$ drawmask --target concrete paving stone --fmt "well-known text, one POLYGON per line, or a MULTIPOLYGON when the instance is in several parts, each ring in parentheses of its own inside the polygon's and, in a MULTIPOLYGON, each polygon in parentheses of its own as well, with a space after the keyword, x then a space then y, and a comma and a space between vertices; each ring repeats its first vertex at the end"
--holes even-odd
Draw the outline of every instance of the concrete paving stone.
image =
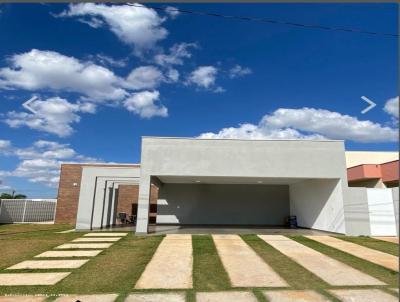
POLYGON ((91 250, 89 251, 47 251, 35 256, 36 257, 42 258, 42 257, 46 258, 67 257, 92 257, 97 256, 100 252, 101 254, 102 250, 91 250))
POLYGON ((399 244, 399 237, 372 237, 375 239, 381 240, 393 243, 399 244))
POLYGON ((377 289, 338 289, 334 290, 329 290, 329 292, 344 302, 397 302, 398 298, 392 295, 377 289))
POLYGON ((91 249, 108 248, 113 244, 111 243, 67 243, 56 247, 55 249, 91 249))
POLYGON ((23 295, 10 295, 8 296, 0 296, 0 302, 42 302, 46 300, 48 298, 45 296, 41 296, 23 295))
POLYGON ((8 273, 0 274, 0 286, 14 286, 35 285, 53 285, 60 281, 64 278, 68 276, 71 272, 55 272, 53 273, 8 273))
POLYGON ((110 237, 106 238, 94 237, 84 237, 82 238, 78 238, 71 241, 74 242, 115 242, 120 240, 122 238, 120 237, 110 237))
POLYGON ((330 300, 319 293, 311 290, 278 290, 274 291, 263 291, 263 293, 270 302, 329 302, 330 300))
POLYGON ((132 294, 128 296, 124 302, 185 302, 185 294, 183 293, 139 293, 137 294, 132 294))
POLYGON ((191 235, 167 235, 162 241, 134 287, 140 289, 157 289, 155 288, 169 289, 192 288, 192 269, 193 265, 192 244, 191 235))
POLYGON ((118 233, 116 232, 112 233, 94 232, 92 233, 88 233, 83 236, 86 237, 122 237, 128 235, 128 233, 118 233))
POLYGON ((258 301, 256 297, 250 292, 242 291, 226 291, 222 292, 200 292, 196 294, 196 301, 199 302, 256 302, 258 301))
POLYGON ((14 265, 6 269, 61 269, 78 268, 90 260, 86 259, 88 260, 42 260, 24 261, 14 265))
POLYGON ((399 293, 399 288, 390 288, 390 290, 395 291, 393 292, 399 293))
POLYGON ((55 233, 63 234, 68 233, 74 232, 76 230, 74 229, 70 229, 68 230, 56 232, 55 233))
POLYGON ((304 236, 308 238, 337 249, 354 256, 368 261, 382 266, 395 271, 399 271, 399 262, 398 257, 376 250, 350 242, 329 236, 304 236))
POLYGON ((319 277, 330 285, 341 286, 374 285, 386 285, 377 279, 349 266, 315 250, 281 235, 257 235, 263 240, 279 251, 319 277))
POLYGON ((54 301, 57 302, 74 302, 78 301, 85 302, 114 302, 118 296, 118 294, 101 294, 97 295, 67 295, 60 297, 59 297, 54 301))
POLYGON ((262 258, 237 235, 212 235, 218 253, 224 267, 229 277, 233 287, 287 287, 288 285, 262 258))

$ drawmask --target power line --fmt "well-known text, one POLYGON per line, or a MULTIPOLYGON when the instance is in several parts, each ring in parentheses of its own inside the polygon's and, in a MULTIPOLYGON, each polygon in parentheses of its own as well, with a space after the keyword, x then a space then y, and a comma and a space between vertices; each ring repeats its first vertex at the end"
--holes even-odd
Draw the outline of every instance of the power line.
MULTIPOLYGON (((150 5, 146 3, 146 7, 148 7, 156 10, 167 11, 173 11, 181 13, 214 17, 218 17, 227 19, 247 21, 279 25, 284 25, 288 26, 305 28, 310 29, 315 29, 331 31, 337 31, 342 32, 355 33, 379 36, 396 37, 400 36, 397 34, 380 32, 361 30, 362 29, 346 28, 338 27, 321 25, 315 24, 307 24, 290 22, 286 21, 269 19, 265 18, 256 18, 243 16, 229 15, 200 11, 196 11, 183 9, 179 9, 170 7, 162 7, 150 5)), ((140 8, 145 7, 142 4, 128 3, 128 5, 140 8)))

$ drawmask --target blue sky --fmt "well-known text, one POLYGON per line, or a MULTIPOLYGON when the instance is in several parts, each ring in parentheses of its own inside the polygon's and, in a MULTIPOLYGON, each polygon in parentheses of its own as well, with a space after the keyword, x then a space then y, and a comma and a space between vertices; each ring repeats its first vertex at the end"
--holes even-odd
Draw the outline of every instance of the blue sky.
POLYGON ((112 162, 135 163, 140 161, 140 137, 149 135, 221 138, 259 138, 344 139, 348 150, 397 150, 398 104, 398 47, 397 38, 302 28, 177 13, 173 8, 279 20, 299 23, 329 25, 397 34, 398 4, 162 4, 171 8, 166 11, 123 5, 82 4, 71 6, 60 4, 7 4, 0 7, 0 86, 2 107, 0 118, 0 190, 8 191, 12 188, 31 197, 56 197, 59 164, 63 162, 112 162), (360 114, 367 105, 360 96, 367 96, 378 105, 366 114, 360 114), (21 105, 31 97, 30 110, 21 105))

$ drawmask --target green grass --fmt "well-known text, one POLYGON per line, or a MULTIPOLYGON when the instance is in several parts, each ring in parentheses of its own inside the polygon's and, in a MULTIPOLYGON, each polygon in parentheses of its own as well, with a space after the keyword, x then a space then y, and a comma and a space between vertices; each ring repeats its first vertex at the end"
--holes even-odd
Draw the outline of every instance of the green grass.
POLYGON ((354 243, 373 249, 396 256, 399 256, 399 245, 395 243, 388 242, 381 240, 369 237, 362 236, 358 237, 348 236, 335 236, 336 238, 354 243))
POLYGON ((229 278, 218 255, 215 245, 210 235, 192 235, 193 253, 193 287, 197 290, 202 291, 225 290, 231 288, 229 278))
POLYGON ((28 294, 35 294, 39 293, 50 294, 83 294, 106 293, 112 293, 127 294, 133 290, 134 285, 150 260, 163 236, 137 237, 129 234, 96 257, 92 258, 84 265, 78 269, 74 269, 70 275, 55 285, 51 286, 8 287, 0 287, 1 294, 22 292, 28 294))
POLYGON ((21 261, 31 259, 36 255, 68 241, 81 236, 81 234, 74 233, 60 234, 54 232, 70 228, 70 226, 50 225, 30 225, 24 224, 22 225, 0 225, 0 245, 1 249, 0 256, 0 269, 6 268, 21 261))
POLYGON ((368 274, 384 282, 392 287, 398 287, 398 273, 383 267, 346 253, 331 247, 325 245, 302 236, 287 236, 290 238, 313 249, 322 253, 332 258, 344 263, 368 274))
POLYGON ((328 286, 325 282, 274 248, 256 235, 241 235, 242 239, 251 247, 255 250, 257 254, 279 274, 292 288, 299 289, 313 289, 324 288, 328 286))

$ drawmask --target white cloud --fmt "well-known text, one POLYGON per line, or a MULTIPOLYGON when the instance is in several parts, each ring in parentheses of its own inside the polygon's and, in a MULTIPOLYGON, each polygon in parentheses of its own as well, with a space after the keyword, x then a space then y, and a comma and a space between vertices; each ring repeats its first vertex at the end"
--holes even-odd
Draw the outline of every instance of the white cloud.
POLYGON ((217 67, 211 66, 200 66, 191 73, 189 77, 188 82, 190 84, 194 84, 200 87, 207 89, 213 87, 215 84, 216 78, 218 71, 217 67))
POLYGON ((241 77, 252 73, 252 71, 251 69, 247 67, 243 67, 239 65, 235 65, 235 66, 231 68, 228 72, 228 75, 230 79, 241 77))
POLYGON ((160 104, 157 104, 160 95, 158 91, 141 91, 143 92, 134 93, 128 98, 124 101, 124 105, 126 109, 137 114, 143 118, 150 118, 156 116, 164 117, 168 116, 168 111, 166 107, 160 104))
POLYGON ((250 124, 243 124, 236 127, 224 128, 216 133, 204 133, 199 136, 202 138, 237 138, 260 139, 339 139, 348 140, 365 143, 386 142, 396 142, 398 134, 397 129, 386 127, 368 120, 359 120, 355 117, 334 112, 322 109, 307 108, 295 109, 279 108, 271 114, 264 116, 258 125, 250 124))
POLYGON ((385 112, 397 119, 399 118, 399 97, 395 97, 390 99, 385 103, 384 110, 385 112))
POLYGON ((142 67, 135 68, 128 76, 125 83, 126 87, 137 90, 144 89, 152 89, 158 87, 164 79, 163 75, 159 69, 153 66, 140 66, 142 67))
POLYGON ((173 19, 174 19, 180 14, 179 10, 176 7, 168 6, 165 9, 165 11, 170 18, 173 19))
POLYGON ((73 57, 69 57, 53 51, 44 51, 33 49, 28 52, 14 55, 9 59, 11 67, 0 68, 0 88, 10 89, 19 88, 32 91, 43 89, 62 90, 79 93, 84 95, 88 98, 94 100, 119 100, 123 98, 127 95, 126 91, 120 87, 121 79, 116 76, 112 71, 106 68, 95 64, 91 62, 82 62, 73 57))
POLYGON ((62 98, 54 97, 45 100, 37 99, 30 103, 30 108, 32 108, 32 113, 11 111, 6 114, 7 118, 3 121, 13 128, 17 128, 25 126, 29 128, 54 134, 63 137, 71 135, 73 131, 71 124, 79 122, 81 118, 76 114, 80 112, 89 113, 94 113, 95 109, 95 105, 91 103, 79 103, 73 104, 62 98))
POLYGON ((92 58, 93 58, 101 64, 104 65, 106 65, 114 67, 125 67, 127 63, 127 59, 115 59, 109 56, 102 54, 97 54, 96 56, 92 56, 92 58))
POLYGON ((153 49, 157 42, 164 39, 168 35, 168 31, 161 26, 164 21, 154 10, 139 4, 135 4, 135 6, 125 5, 111 5, 88 3, 81 3, 77 4, 70 4, 68 10, 63 12, 58 16, 65 17, 88 17, 92 27, 99 25, 99 20, 104 22, 108 25, 110 30, 123 42, 134 47, 136 53, 139 54, 144 50, 153 49))
POLYGON ((156 63, 162 66, 183 65, 184 61, 184 59, 191 58, 192 54, 189 50, 191 48, 196 48, 198 47, 196 43, 188 43, 182 42, 184 43, 179 43, 175 44, 169 49, 169 53, 167 54, 162 53, 160 54, 155 55, 154 59, 156 63))
POLYGON ((11 143, 7 143, 7 149, 0 149, 0 155, 7 156, 14 156, 21 160, 20 161, 16 168, 10 171, 0 171, 0 176, 11 177, 19 177, 28 179, 28 181, 35 183, 42 183, 50 187, 56 187, 59 180, 59 172, 61 164, 67 162, 99 162, 96 159, 80 155, 67 144, 62 144, 52 141, 38 140, 29 147, 25 148, 18 148, 11 145, 11 143))

